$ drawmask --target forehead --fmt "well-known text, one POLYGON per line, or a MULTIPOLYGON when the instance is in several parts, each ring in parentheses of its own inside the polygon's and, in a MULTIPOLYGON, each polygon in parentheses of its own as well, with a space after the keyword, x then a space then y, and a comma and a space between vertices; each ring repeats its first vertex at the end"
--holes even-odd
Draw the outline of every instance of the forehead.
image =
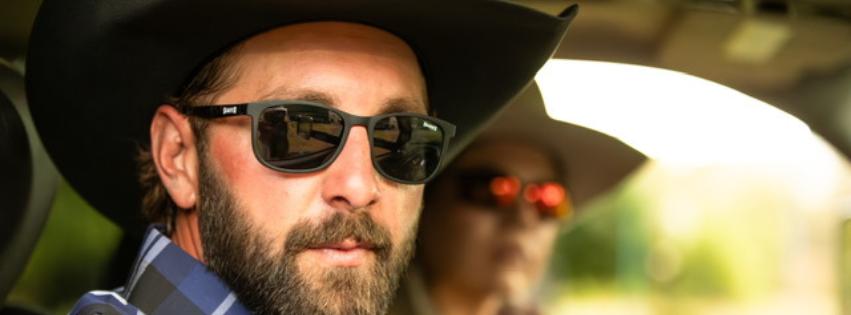
POLYGON ((557 178, 552 158, 548 155, 547 151, 539 147, 524 142, 505 140, 507 141, 490 140, 474 144, 455 162, 457 170, 488 169, 519 177, 522 181, 530 181, 551 180, 557 178))
POLYGON ((240 44, 235 62, 239 77, 235 86, 241 90, 245 97, 253 100, 286 99, 302 99, 321 102, 346 110, 348 100, 373 101, 396 108, 401 107, 409 111, 425 112, 427 99, 424 80, 415 53, 402 39, 381 29, 359 24, 340 22, 314 22, 281 27, 252 37, 240 44))

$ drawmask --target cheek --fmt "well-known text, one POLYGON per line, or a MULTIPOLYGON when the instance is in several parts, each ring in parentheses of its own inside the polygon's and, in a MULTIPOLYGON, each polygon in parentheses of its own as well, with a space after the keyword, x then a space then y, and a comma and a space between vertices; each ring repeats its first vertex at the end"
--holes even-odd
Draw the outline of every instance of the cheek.
POLYGON ((218 172, 227 182, 232 187, 240 187, 236 185, 249 181, 251 177, 255 177, 261 170, 262 166, 254 157, 251 145, 251 134, 247 123, 237 126, 226 124, 211 126, 207 129, 209 155, 215 164, 210 167, 216 167, 218 172))
POLYGON ((500 224, 498 215, 485 210, 459 208, 449 209, 452 213, 446 218, 445 222, 439 222, 437 226, 447 227, 436 232, 445 234, 444 243, 450 251, 454 261, 460 265, 455 269, 462 269, 464 273, 487 270, 492 260, 492 248, 494 241, 500 238, 498 234, 500 224), (463 270, 472 267, 474 270, 463 270))
POLYGON ((267 168, 256 159, 252 150, 250 130, 247 123, 243 126, 217 126, 209 132, 209 150, 216 170, 238 204, 237 209, 259 232, 275 244, 283 244, 286 230, 297 222, 311 207, 312 203, 318 200, 317 180, 308 176, 281 173, 267 168))
POLYGON ((535 229, 535 230, 527 240, 526 246, 528 247, 531 259, 529 270, 534 275, 540 274, 546 267, 551 256, 556 238, 558 234, 558 223, 554 222, 545 222, 535 229))
POLYGON ((406 239, 413 239, 416 234, 415 228, 419 219, 422 203, 423 185, 400 185, 392 184, 383 189, 384 192, 381 197, 379 206, 375 208, 380 210, 374 215, 374 219, 380 224, 386 227, 393 237, 395 244, 400 244, 400 242, 406 239))
POLYGON ((497 233, 499 225, 499 220, 498 216, 486 211, 470 210, 459 210, 458 219, 453 225, 459 234, 458 239, 463 241, 470 250, 482 249, 498 237, 497 233))

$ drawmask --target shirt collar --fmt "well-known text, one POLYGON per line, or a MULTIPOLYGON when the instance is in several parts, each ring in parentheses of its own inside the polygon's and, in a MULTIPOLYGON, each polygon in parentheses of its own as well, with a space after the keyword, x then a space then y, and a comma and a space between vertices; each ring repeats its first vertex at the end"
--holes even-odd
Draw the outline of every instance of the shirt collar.
POLYGON ((146 231, 143 244, 123 293, 128 302, 136 306, 146 314, 251 314, 238 300, 234 292, 213 272, 200 262, 181 249, 162 233, 163 225, 151 225, 146 231))

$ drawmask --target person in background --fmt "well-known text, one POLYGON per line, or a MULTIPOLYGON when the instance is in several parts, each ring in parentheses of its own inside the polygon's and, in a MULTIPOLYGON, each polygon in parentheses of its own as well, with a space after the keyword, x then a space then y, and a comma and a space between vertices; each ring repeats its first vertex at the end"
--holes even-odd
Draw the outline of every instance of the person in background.
POLYGON ((520 96, 480 138, 466 149, 433 183, 425 192, 424 207, 418 238, 417 257, 397 294, 393 314, 451 315, 538 314, 533 292, 547 266, 559 229, 574 213, 574 209, 616 185, 643 163, 643 155, 615 139, 594 131, 547 118, 538 88, 534 84, 520 96))

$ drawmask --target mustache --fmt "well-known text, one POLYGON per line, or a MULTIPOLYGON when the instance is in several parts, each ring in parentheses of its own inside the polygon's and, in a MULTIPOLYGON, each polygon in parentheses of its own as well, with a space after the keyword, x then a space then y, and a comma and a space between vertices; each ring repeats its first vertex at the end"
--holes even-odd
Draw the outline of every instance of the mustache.
POLYGON ((376 223, 365 211, 352 214, 337 212, 328 219, 317 224, 305 221, 297 223, 288 233, 284 248, 286 253, 293 255, 307 249, 320 247, 324 245, 343 242, 347 238, 353 239, 357 242, 366 245, 369 249, 373 250, 379 259, 384 260, 389 259, 392 247, 389 230, 376 223))

